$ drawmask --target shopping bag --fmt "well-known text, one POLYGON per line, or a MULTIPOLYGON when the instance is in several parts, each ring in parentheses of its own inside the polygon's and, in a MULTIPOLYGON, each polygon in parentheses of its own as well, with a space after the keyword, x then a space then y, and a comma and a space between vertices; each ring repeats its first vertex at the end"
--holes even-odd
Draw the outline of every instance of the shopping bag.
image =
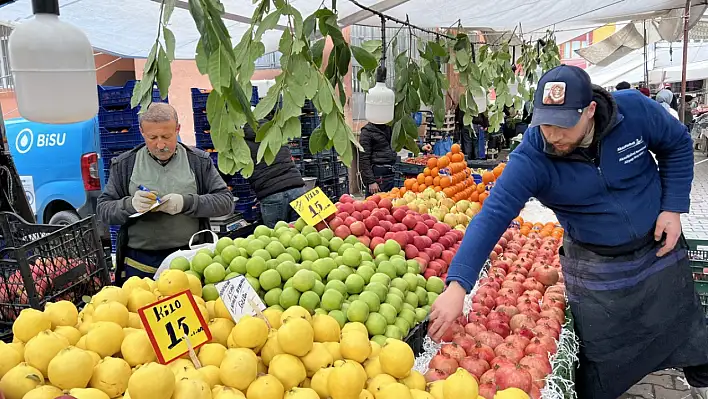
POLYGON ((192 258, 196 255, 199 250, 205 248, 214 251, 216 247, 216 244, 219 238, 212 230, 203 230, 196 233, 190 238, 189 245, 190 250, 179 250, 167 256, 162 262, 155 274, 153 279, 157 280, 163 271, 169 269, 170 263, 175 259, 182 256, 191 262, 192 258), (193 240, 202 233, 211 233, 213 241, 212 243, 206 243, 194 245, 193 240))

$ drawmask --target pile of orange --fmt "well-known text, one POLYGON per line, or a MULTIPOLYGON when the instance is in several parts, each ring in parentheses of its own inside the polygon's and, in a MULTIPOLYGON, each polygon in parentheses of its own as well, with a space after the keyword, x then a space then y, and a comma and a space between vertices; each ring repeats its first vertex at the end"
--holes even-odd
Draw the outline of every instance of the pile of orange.
POLYGON ((453 144, 449 153, 443 156, 428 159, 427 166, 416 178, 406 179, 399 193, 404 193, 408 191, 419 193, 430 187, 437 192, 442 192, 448 197, 455 201, 466 200, 483 203, 488 196, 487 185, 494 182, 501 174, 506 164, 501 163, 491 171, 484 172, 482 176, 482 183, 476 184, 472 176, 472 171, 467 165, 459 144, 453 144))
POLYGON ((527 236, 532 232, 536 232, 542 237, 547 237, 551 236, 557 239, 561 239, 564 233, 564 229, 560 225, 555 223, 549 222, 545 224, 537 222, 538 223, 533 223, 522 220, 524 219, 520 216, 514 219, 520 226, 520 233, 527 236))

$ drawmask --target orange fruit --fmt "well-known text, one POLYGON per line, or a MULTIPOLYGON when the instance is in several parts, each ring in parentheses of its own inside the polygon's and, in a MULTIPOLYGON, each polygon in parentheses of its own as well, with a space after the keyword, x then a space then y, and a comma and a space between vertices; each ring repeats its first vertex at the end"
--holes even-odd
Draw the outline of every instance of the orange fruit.
POLYGON ((473 192, 469 195, 469 200, 473 202, 477 202, 479 198, 479 192, 478 194, 476 190, 475 191, 471 191, 473 192))
POLYGON ((439 169, 436 167, 435 167, 431 169, 431 176, 436 177, 439 175, 439 169))
POLYGON ((427 186, 431 186, 433 184, 434 180, 432 176, 426 176, 425 179, 425 185, 427 186))
POLYGON ((423 172, 424 176, 430 176, 431 172, 431 169, 427 167, 425 167, 423 172))
POLYGON ((445 195, 449 198, 452 197, 454 193, 453 193, 451 188, 447 187, 449 188, 445 188, 442 190, 445 195))
POLYGON ((452 183, 452 179, 448 176, 442 176, 440 182, 441 187, 445 188, 449 187, 452 183))
POLYGON ((485 201, 488 196, 488 193, 486 192, 479 194, 479 202, 482 204, 484 204, 485 201))
POLYGON ((493 182, 496 178, 495 175, 491 172, 489 171, 487 171, 483 173, 482 178, 482 182, 486 184, 489 183, 493 182))
POLYGON ((432 157, 427 160, 427 164, 428 168, 432 169, 436 167, 437 165, 437 158, 432 157))
POLYGON ((497 179, 502 173, 503 169, 504 168, 502 168, 499 166, 498 166, 494 168, 492 172, 497 179))
POLYGON ((439 158, 438 157, 437 165, 439 168, 443 168, 448 166, 449 164, 449 159, 447 156, 443 156, 439 158))
POLYGON ((440 192, 442 191, 442 187, 441 187, 437 185, 434 187, 434 191, 436 192, 440 192))
POLYGON ((440 185, 441 177, 439 176, 435 176, 433 179, 433 185, 438 186, 440 185))
POLYGON ((401 195, 405 194, 406 191, 407 193, 407 189, 404 187, 400 189, 399 192, 401 195))
POLYGON ((410 189, 416 181, 417 180, 413 179, 408 178, 410 179, 406 179, 404 183, 404 186, 406 189, 410 189))
POLYGON ((420 184, 424 184, 425 180, 425 175, 422 173, 421 173, 417 175, 417 183, 420 184))
POLYGON ((458 144, 453 144, 451 147, 451 152, 454 154, 460 153, 461 149, 460 145, 458 144))
POLYGON ((415 183, 414 183, 410 189, 410 191, 414 192, 418 192, 419 187, 419 183, 417 182, 415 183))
POLYGON ((418 192, 422 192, 426 189, 426 185, 424 184, 420 184, 418 188, 418 192))
POLYGON ((480 195, 481 194, 486 192, 486 185, 483 183, 479 183, 477 186, 477 191, 480 195))
POLYGON ((453 163, 454 162, 461 162, 463 159, 462 154, 453 152, 451 159, 453 163))

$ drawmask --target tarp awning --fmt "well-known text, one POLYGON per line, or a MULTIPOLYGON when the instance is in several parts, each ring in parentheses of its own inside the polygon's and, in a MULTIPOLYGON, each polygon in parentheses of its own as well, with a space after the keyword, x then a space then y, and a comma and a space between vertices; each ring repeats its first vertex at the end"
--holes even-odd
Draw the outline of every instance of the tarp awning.
MULTIPOLYGON (((520 24, 522 33, 540 35, 550 28, 566 31, 576 29, 582 34, 582 30, 610 22, 633 20, 658 16, 683 7, 684 0, 600 0, 593 2, 582 0, 475 0, 446 0, 436 3, 426 0, 357 0, 362 4, 403 20, 408 17, 411 23, 423 27, 443 27, 456 26, 458 21, 467 28, 493 29, 497 31, 512 30, 520 24)), ((154 41, 157 32, 160 3, 155 0, 60 0, 61 18, 85 31, 95 49, 125 57, 141 58, 146 57, 154 41)), ((180 59, 193 59, 199 35, 188 10, 179 6, 186 6, 186 1, 178 0, 178 7, 173 14, 170 26, 177 40, 176 56, 180 59)), ((228 17, 227 26, 235 42, 239 40, 247 28, 249 19, 255 7, 250 0, 225 0, 224 4, 228 17)), ((341 25, 346 26, 356 24, 379 26, 380 20, 347 0, 338 0, 337 5, 341 25)), ((0 8, 0 24, 13 26, 31 17, 31 0, 18 0, 0 8)), ((312 13, 322 4, 322 0, 291 0, 291 4, 305 15, 312 13)), ((280 32, 270 32, 264 39, 267 51, 274 51, 277 47, 280 32)))

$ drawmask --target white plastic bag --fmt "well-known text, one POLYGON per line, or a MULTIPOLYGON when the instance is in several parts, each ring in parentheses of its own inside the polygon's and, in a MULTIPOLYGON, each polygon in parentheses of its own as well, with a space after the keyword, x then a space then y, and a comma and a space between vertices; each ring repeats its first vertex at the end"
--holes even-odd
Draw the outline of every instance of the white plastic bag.
POLYGON ((170 263, 175 259, 182 256, 191 262, 192 258, 197 254, 198 250, 205 248, 214 251, 216 247, 216 244, 219 238, 215 233, 210 230, 203 230, 196 233, 190 238, 189 245, 190 250, 179 250, 167 256, 162 262, 154 276, 153 279, 157 280, 163 271, 169 269, 170 263), (203 233, 210 233, 213 239, 213 243, 208 243, 193 245, 193 241, 195 237, 203 233))

